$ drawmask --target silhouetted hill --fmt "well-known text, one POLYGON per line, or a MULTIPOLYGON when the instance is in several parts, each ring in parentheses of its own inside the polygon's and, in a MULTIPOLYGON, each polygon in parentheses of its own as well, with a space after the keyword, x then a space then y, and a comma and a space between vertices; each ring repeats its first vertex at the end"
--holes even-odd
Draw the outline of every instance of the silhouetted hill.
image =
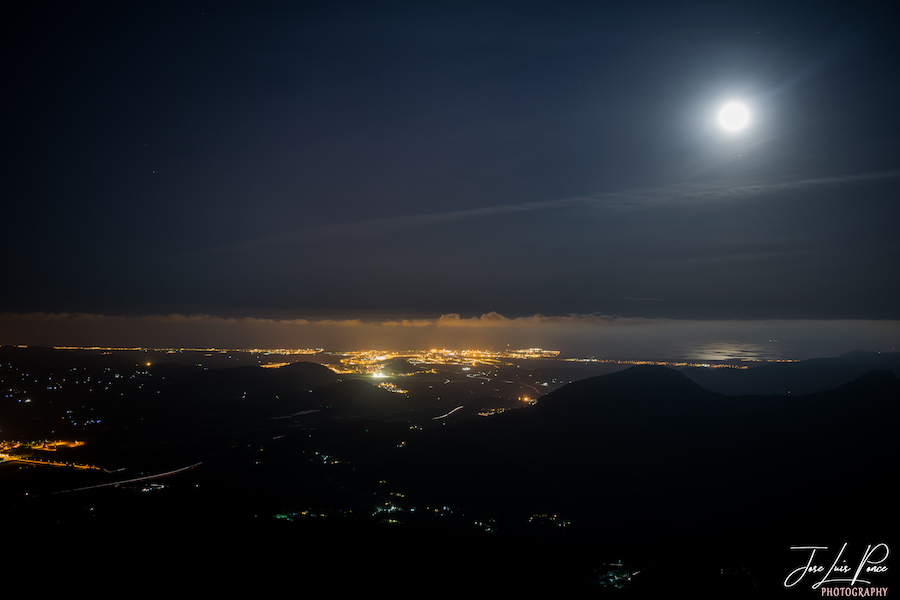
POLYGON ((330 416, 343 417, 388 417, 392 415, 405 415, 416 408, 416 403, 404 394, 393 393, 379 388, 359 379, 336 382, 319 388, 311 394, 311 401, 320 407, 327 408, 330 416))
POLYGON ((318 363, 300 361, 275 369, 268 369, 274 371, 276 379, 285 380, 296 382, 302 381, 304 386, 310 389, 331 383, 337 380, 337 375, 330 369, 318 363))
POLYGON ((542 397, 536 411, 542 414, 559 414, 563 411, 601 411, 605 414, 620 409, 649 411, 683 411, 691 408, 678 402, 683 399, 690 399, 694 402, 711 399, 716 396, 690 380, 681 373, 666 367, 647 365, 641 365, 607 375, 593 377, 574 382, 542 397), (620 407, 618 403, 626 397, 629 405, 620 407), (598 397, 604 397, 602 402, 597 401, 598 397))
POLYGON ((257 366, 242 366, 207 371, 196 367, 169 364, 152 367, 152 371, 166 377, 174 386, 190 388, 194 393, 206 398, 259 396, 264 395, 268 397, 310 391, 315 388, 338 381, 338 376, 328 368, 316 363, 298 362, 277 369, 265 368, 257 366))
POLYGON ((861 376, 874 369, 889 370, 900 377, 900 353, 885 353, 854 351, 835 357, 811 359, 792 363, 775 363, 747 369, 739 369, 690 367, 681 370, 687 377, 707 389, 728 395, 805 394, 832 389, 861 376))

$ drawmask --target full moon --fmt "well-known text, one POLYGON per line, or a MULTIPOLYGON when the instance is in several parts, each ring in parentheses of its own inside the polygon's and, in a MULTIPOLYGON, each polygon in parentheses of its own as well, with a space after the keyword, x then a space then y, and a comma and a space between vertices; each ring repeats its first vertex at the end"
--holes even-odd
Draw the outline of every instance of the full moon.
POLYGON ((748 124, 750 115, 748 109, 743 105, 739 103, 728 103, 718 112, 718 120, 720 125, 725 129, 731 131, 736 131, 742 129, 748 124))

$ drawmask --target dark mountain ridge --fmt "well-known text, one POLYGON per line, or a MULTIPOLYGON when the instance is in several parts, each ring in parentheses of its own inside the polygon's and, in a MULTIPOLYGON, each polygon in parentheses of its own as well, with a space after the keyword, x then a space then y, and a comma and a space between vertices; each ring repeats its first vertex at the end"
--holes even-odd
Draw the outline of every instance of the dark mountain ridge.
POLYGON ((621 544, 642 536, 673 538, 688 534, 699 540, 729 534, 758 535, 790 532, 800 514, 808 528, 828 517, 832 511, 860 510, 853 527, 879 526, 866 507, 873 497, 896 497, 889 477, 897 451, 896 430, 900 381, 891 371, 874 371, 837 389, 801 397, 773 396, 727 396, 707 391, 667 367, 643 366, 576 382, 543 397, 536 407, 506 413, 478 423, 460 424, 414 446, 397 464, 394 476, 441 497, 452 497, 463 505, 481 505, 502 513, 558 512, 600 531, 621 544), (823 495, 823 485, 843 478, 866 482, 866 496, 844 485, 823 495))
POLYGON ((889 370, 900 377, 900 353, 887 353, 854 351, 835 357, 810 359, 791 363, 773 363, 747 369, 733 369, 694 367, 685 368, 681 370, 688 378, 709 390, 729 395, 753 395, 786 394, 799 395, 832 389, 859 377, 874 369, 889 370))

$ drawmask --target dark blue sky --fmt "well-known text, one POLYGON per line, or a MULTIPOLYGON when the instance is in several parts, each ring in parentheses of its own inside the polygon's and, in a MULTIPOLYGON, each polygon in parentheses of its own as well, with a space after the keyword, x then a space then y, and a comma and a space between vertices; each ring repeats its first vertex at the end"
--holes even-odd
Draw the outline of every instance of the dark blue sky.
POLYGON ((900 222, 900 77, 896 77, 900 42, 886 4, 714 2, 310 3, 275 2, 37 3, 6 19, 4 57, 3 257, 0 313, 189 314, 291 318, 437 317, 442 314, 520 316, 586 314, 685 319, 898 319, 898 226, 900 222), (729 99, 743 101, 753 113, 749 127, 735 134, 716 124, 716 110, 729 99))

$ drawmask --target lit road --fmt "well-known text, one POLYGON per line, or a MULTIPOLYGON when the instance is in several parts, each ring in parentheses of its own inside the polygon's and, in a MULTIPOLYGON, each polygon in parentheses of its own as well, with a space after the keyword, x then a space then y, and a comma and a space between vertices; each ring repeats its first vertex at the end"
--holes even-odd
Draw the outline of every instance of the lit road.
POLYGON ((85 469, 100 470, 100 467, 91 465, 63 462, 40 460, 8 455, 4 454, 0 454, 0 462, 16 462, 33 465, 61 467, 66 467, 85 470, 85 469))
POLYGON ((202 461, 192 465, 161 473, 124 480, 79 488, 69 490, 65 490, 53 493, 56 494, 80 491, 105 487, 114 486, 164 477, 182 472, 196 467, 202 464, 202 461))
POLYGON ((432 418, 432 420, 437 420, 445 418, 457 411, 463 408, 463 406, 461 405, 443 415, 437 416, 432 418))
MULTIPOLYGON (((503 383, 510 384, 519 385, 525 387, 531 388, 539 396, 541 395, 541 391, 534 386, 529 384, 515 381, 505 380, 497 380, 503 383)), ((494 380, 486 376, 473 374, 467 374, 467 377, 472 379, 479 378, 489 382, 494 380)))

